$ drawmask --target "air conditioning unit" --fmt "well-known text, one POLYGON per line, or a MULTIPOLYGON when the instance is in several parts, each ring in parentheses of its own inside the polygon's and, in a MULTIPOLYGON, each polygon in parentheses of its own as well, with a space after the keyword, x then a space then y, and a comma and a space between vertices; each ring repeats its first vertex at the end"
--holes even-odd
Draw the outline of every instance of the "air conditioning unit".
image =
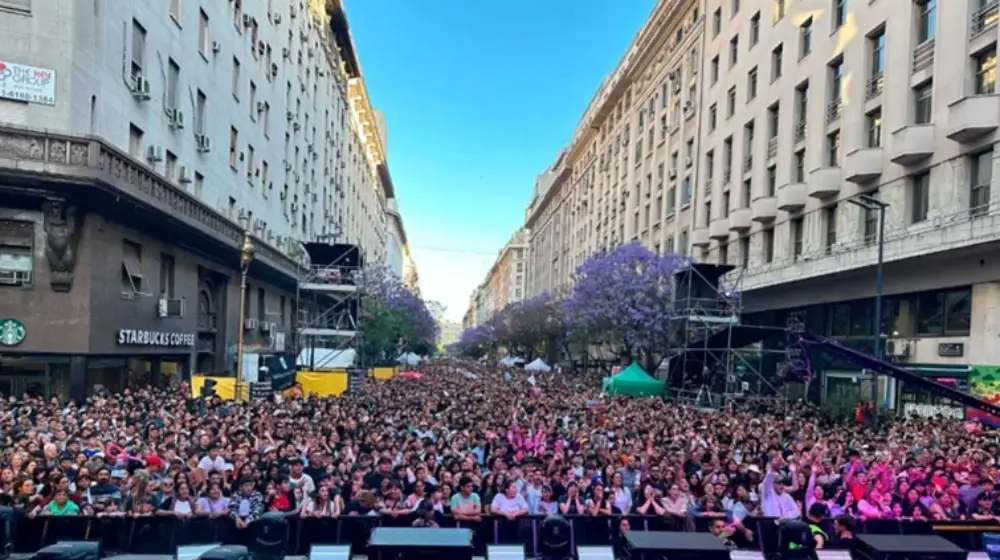
POLYGON ((294 19, 297 15, 297 11, 295 6, 290 6, 289 9, 290 18, 294 19))
POLYGON ((266 43, 263 41, 259 41, 257 46, 258 52, 258 54, 263 55, 266 51, 266 43))
POLYGON ((186 166, 182 166, 179 170, 178 181, 182 184, 188 184, 192 182, 191 174, 189 170, 186 166))
POLYGON ((211 140, 207 135, 203 134, 196 134, 195 136, 197 152, 202 153, 211 153, 211 140))
POLYGON ((271 20, 273 24, 277 25, 281 23, 282 22, 282 18, 280 14, 272 14, 271 16, 271 20))
POLYGON ((694 102, 689 100, 684 103, 683 111, 686 113, 693 112, 695 109, 695 104, 694 102))
POLYGON ((272 76, 276 75, 278 72, 278 67, 277 63, 272 63, 271 66, 271 72, 272 76))
POLYGON ((289 59, 290 57, 290 51, 287 47, 283 47, 282 50, 282 55, 284 59, 289 59))
POLYGON ((677 177, 677 173, 676 169, 672 168, 668 170, 668 176, 670 179, 674 179, 677 177))
POLYGON ((294 119, 295 114, 290 110, 286 112, 286 119, 289 123, 290 122, 294 119))
POLYGON ((171 128, 178 130, 184 129, 184 115, 182 111, 176 108, 168 108, 167 111, 168 123, 171 128))
POLYGON ((151 86, 149 81, 141 75, 136 75, 133 79, 131 92, 134 98, 138 100, 149 100, 151 97, 151 86))
POLYGON ((147 160, 152 163, 162 162, 164 158, 163 150, 162 146, 150 146, 147 151, 147 160))
POLYGON ((259 328, 259 319, 255 318, 246 318, 244 324, 244 330, 255 330, 259 328))
POLYGON ((280 200, 286 200, 287 198, 287 193, 284 191, 282 191, 279 196, 280 200))
POLYGON ((213 53, 218 54, 222 51, 222 46, 221 42, 217 41, 212 41, 212 42, 211 46, 213 53))
POLYGON ((244 27, 248 28, 252 26, 254 22, 253 18, 251 15, 247 14, 243 14, 243 18, 242 19, 244 27))
POLYGON ((185 312, 185 300, 177 298, 161 298, 158 300, 157 311, 158 317, 162 319, 171 318, 184 318, 185 312))
POLYGON ((291 211, 293 212, 297 212, 299 208, 299 206, 297 202, 293 202, 291 205, 291 211))
POLYGON ((886 345, 885 352, 888 357, 897 358, 908 358, 910 355, 910 342, 906 340, 891 339, 886 341, 886 345))
POLYGON ((256 104, 256 109, 259 115, 260 114, 264 112, 266 107, 266 103, 262 101, 258 101, 256 104))
POLYGON ((285 170, 287 171, 291 171, 293 166, 292 163, 286 160, 284 164, 285 166, 285 170))
POLYGON ((685 166, 687 167, 691 167, 693 164, 693 158, 690 157, 686 157, 685 160, 685 166))
POLYGON ((274 322, 268 321, 262 321, 259 325, 261 333, 269 334, 274 331, 276 326, 274 322))

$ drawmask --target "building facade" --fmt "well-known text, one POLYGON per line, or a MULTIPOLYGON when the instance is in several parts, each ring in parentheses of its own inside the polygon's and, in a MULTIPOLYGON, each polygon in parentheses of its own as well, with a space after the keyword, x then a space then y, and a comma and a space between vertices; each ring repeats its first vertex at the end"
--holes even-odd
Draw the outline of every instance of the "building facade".
POLYGON ((284 2, 267 9, 262 2, 136 1, 123 6, 70 1, 0 0, 0 30, 8 40, 0 65, 0 363, 0 392, 86 396, 96 384, 113 389, 132 384, 160 385, 193 372, 232 371, 237 333, 242 328, 249 350, 290 353, 298 314, 295 296, 302 258, 300 241, 358 242, 372 261, 385 259, 385 202, 395 194, 340 2, 284 2), (247 321, 238 325, 240 302, 239 248, 244 229, 251 232, 255 251, 243 300, 247 321))
POLYGON ((559 154, 552 166, 539 177, 526 212, 525 228, 530 231, 530 269, 527 292, 532 295, 564 289, 571 283, 574 270, 594 251, 637 239, 657 252, 687 251, 693 223, 694 187, 697 182, 700 122, 697 117, 701 94, 700 72, 704 13, 701 0, 659 1, 616 69, 602 83, 584 114, 569 146, 559 154))

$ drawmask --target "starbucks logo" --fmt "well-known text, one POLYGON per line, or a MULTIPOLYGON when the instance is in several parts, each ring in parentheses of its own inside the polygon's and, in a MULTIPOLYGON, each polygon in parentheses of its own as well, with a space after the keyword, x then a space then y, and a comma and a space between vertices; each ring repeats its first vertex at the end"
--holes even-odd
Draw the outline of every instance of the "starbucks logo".
POLYGON ((26 336, 26 330, 22 322, 16 319, 8 318, 4 318, 0 320, 0 346, 6 346, 11 347, 16 346, 22 343, 26 336))

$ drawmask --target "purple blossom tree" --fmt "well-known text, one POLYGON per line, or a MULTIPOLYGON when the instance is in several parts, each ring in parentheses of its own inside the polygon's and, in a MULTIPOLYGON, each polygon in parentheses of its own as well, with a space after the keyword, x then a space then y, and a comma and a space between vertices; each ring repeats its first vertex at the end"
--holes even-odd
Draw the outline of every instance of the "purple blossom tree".
POLYGON ((434 351, 440 327, 425 301, 402 283, 401 279, 385 267, 369 266, 355 279, 362 291, 363 345, 366 356, 372 363, 385 363, 394 361, 397 356, 407 351, 425 355, 434 351))
POLYGON ((638 361, 648 372, 656 369, 669 349, 674 335, 673 312, 674 274, 691 263, 689 258, 676 254, 658 255, 636 241, 593 254, 577 268, 573 277, 574 285, 563 305, 568 328, 578 340, 613 351, 621 358, 638 361))

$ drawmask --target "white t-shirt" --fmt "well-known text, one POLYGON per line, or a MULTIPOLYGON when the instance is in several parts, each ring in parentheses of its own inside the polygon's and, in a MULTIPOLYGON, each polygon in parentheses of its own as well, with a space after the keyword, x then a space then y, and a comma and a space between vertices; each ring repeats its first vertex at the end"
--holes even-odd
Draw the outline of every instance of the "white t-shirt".
POLYGON ((514 499, 509 498, 504 494, 498 494, 493 498, 491 505, 492 509, 504 513, 514 514, 520 511, 528 509, 528 504, 522 495, 516 495, 514 499))
POLYGON ((209 456, 205 455, 198 463, 198 467, 204 471, 209 472, 213 470, 221 472, 227 470, 228 465, 222 456, 217 456, 214 460, 209 456))

